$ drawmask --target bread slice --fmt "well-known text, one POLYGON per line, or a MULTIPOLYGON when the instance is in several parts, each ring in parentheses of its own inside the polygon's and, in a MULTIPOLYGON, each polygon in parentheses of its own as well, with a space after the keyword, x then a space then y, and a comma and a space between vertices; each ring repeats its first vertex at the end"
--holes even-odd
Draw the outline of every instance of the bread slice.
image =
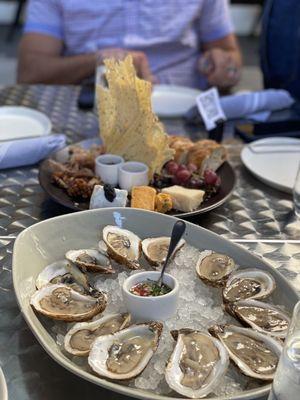
POLYGON ((173 204, 173 208, 185 212, 189 212, 194 210, 198 208, 202 202, 204 197, 205 192, 201 190, 193 189, 189 189, 179 186, 175 185, 167 188, 162 189, 162 193, 166 193, 170 195, 172 199, 173 204))
POLYGON ((212 140, 200 140, 194 144, 189 150, 187 156, 187 161, 196 165, 202 175, 206 169, 211 169, 215 171, 221 166, 226 159, 227 155, 225 147, 212 140))
POLYGON ((203 175, 204 171, 208 169, 215 171, 225 162, 226 158, 226 152, 225 147, 221 146, 212 150, 211 154, 203 160, 200 170, 200 174, 203 175))
POLYGON ((147 186, 137 186, 132 188, 131 197, 131 207, 134 208, 144 209, 147 210, 154 211, 155 207, 156 191, 154 188, 147 186))
POLYGON ((171 149, 175 150, 174 161, 175 161, 180 164, 185 163, 189 149, 191 149, 192 148, 194 144, 193 143, 189 138, 180 136, 170 136, 169 139, 169 145, 171 149))

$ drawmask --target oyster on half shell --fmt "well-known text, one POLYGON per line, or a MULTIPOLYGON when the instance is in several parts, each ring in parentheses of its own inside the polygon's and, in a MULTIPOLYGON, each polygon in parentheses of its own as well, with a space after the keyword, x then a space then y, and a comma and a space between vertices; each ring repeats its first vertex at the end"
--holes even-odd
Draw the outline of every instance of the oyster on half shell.
POLYGON ((220 340, 226 348, 232 361, 238 366, 242 373, 253 378, 263 380, 272 380, 274 376, 282 349, 280 341, 272 337, 253 330, 249 328, 243 328, 232 325, 216 325, 210 328, 209 327, 209 332, 220 340))
POLYGON ((114 259, 117 262, 125 265, 131 269, 138 269, 140 266, 138 261, 140 257, 141 253, 141 241, 139 237, 132 232, 115 226, 107 225, 103 230, 103 239, 107 247, 107 251, 110 257, 114 259))
POLYGON ((51 285, 44 286, 38 290, 31 296, 30 303, 35 309, 38 312, 50 318, 58 320, 69 321, 85 321, 90 319, 94 316, 104 311, 107 301, 107 295, 101 292, 98 292, 98 297, 92 297, 88 295, 81 294, 75 291, 67 285, 59 284, 49 284, 51 285))
POLYGON ((109 334, 112 334, 125 328, 130 324, 131 317, 130 314, 111 314, 90 322, 81 322, 74 325, 67 333, 64 340, 64 345, 66 350, 70 353, 74 355, 81 356, 86 356, 89 354, 91 346, 97 337, 109 334))
POLYGON ((168 362, 165 373, 165 377, 168 384, 175 391, 189 398, 201 398, 206 396, 213 391, 226 371, 229 363, 229 357, 227 351, 221 342, 207 333, 190 329, 182 329, 178 331, 172 331, 171 334, 177 342, 173 352, 168 362))
POLYGON ((108 257, 108 255, 107 250, 108 250, 107 246, 103 240, 100 240, 98 244, 98 251, 105 256, 108 257))
POLYGON ((229 276, 236 267, 234 260, 230 257, 226 255, 209 251, 203 251, 200 255, 196 265, 196 271, 200 279, 204 281, 207 284, 216 287, 220 287, 224 286, 229 276))
POLYGON ((80 271, 76 266, 72 265, 66 260, 61 260, 48 265, 41 271, 36 280, 36 285, 37 289, 39 289, 46 285, 51 284, 64 284, 71 287, 72 289, 81 293, 90 293, 90 287, 88 281, 87 276, 80 271))
POLYGON ((254 300, 249 299, 247 300, 243 300, 233 303, 226 303, 225 306, 226 311, 227 311, 235 317, 243 324, 263 333, 271 335, 278 338, 285 338, 287 334, 290 321, 288 315, 278 308, 270 304, 254 300))
MULTIPOLYGON (((152 265, 157 266, 161 264, 165 261, 168 251, 170 243, 170 237, 163 236, 165 237, 147 238, 142 241, 142 250, 144 255, 148 262, 152 265)), ((173 258, 179 250, 185 245, 185 240, 181 239, 177 245, 174 251, 173 258)))
POLYGON ((111 274, 115 272, 113 269, 109 258, 97 250, 93 249, 81 249, 77 250, 69 250, 65 256, 67 260, 73 263, 85 271, 95 272, 105 274, 111 274))
POLYGON ((270 274, 265 271, 258 269, 244 269, 235 272, 230 276, 223 291, 223 298, 224 302, 235 302, 241 300, 250 299, 263 299, 267 297, 274 291, 276 287, 276 283, 274 279, 270 274))
POLYGON ((98 375, 114 380, 125 380, 133 378, 139 375, 145 368, 157 349, 163 326, 160 322, 150 322, 131 326, 114 334, 98 337, 94 342, 89 353, 88 362, 91 367, 98 375))

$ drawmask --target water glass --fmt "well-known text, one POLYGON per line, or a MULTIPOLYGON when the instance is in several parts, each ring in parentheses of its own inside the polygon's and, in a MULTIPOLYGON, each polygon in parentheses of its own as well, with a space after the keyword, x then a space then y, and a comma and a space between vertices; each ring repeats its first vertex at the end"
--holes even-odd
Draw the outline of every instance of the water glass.
POLYGON ((99 86, 106 87, 107 83, 105 77, 106 68, 103 64, 103 59, 99 55, 96 60, 95 79, 95 89, 94 106, 94 110, 97 115, 98 111, 98 92, 97 87, 99 86))
POLYGON ((293 193, 294 207, 296 215, 300 218, 300 165, 299 163, 298 171, 297 173, 293 191, 293 193))
POLYGON ((279 361, 268 400, 300 400, 300 300, 295 306, 292 319, 282 353, 279 361))

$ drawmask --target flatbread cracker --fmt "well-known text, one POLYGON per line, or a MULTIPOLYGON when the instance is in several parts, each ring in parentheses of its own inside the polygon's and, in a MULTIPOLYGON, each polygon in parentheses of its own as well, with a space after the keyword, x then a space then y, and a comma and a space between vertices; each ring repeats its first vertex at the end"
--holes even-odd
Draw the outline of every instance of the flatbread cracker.
POLYGON ((98 98, 98 107, 100 123, 100 134, 104 142, 106 152, 121 155, 125 160, 145 162, 149 168, 149 178, 151 179, 154 173, 159 173, 166 162, 173 158, 175 152, 169 146, 168 135, 164 132, 164 128, 152 110, 151 99, 151 83, 137 78, 131 55, 127 56, 124 61, 117 61, 110 59, 104 61, 106 68, 106 77, 108 84, 108 89, 99 85, 97 88, 98 98))

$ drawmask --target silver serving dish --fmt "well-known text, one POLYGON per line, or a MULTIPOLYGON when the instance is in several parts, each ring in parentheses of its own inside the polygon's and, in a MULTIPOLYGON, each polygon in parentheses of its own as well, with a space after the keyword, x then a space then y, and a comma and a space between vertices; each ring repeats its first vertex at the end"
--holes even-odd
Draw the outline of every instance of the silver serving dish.
MULTIPOLYGON (((178 397, 162 396, 149 391, 141 390, 121 385, 98 377, 74 364, 61 351, 30 306, 29 301, 30 296, 35 290, 35 280, 39 272, 48 264, 64 256, 65 252, 71 248, 93 246, 99 239, 99 232, 104 226, 117 224, 138 234, 141 238, 168 235, 177 218, 156 213, 132 209, 116 208, 79 212, 50 219, 28 228, 19 235, 14 246, 13 263, 13 279, 15 291, 20 308, 29 326, 40 343, 52 358, 68 370, 81 377, 95 384, 116 392, 135 398, 161 400, 178 399, 178 397)), ((243 248, 209 231, 188 222, 185 239, 190 245, 203 249, 210 249, 227 254, 235 259, 237 263, 244 267, 253 268, 260 268, 269 272, 275 278, 277 289, 273 296, 274 303, 281 304, 290 312, 299 298, 296 292, 283 276, 264 261, 243 248)), ((267 395, 271 385, 266 385, 226 398, 233 400, 259 399, 267 395)), ((225 398, 214 397, 214 400, 225 400, 225 398)))

